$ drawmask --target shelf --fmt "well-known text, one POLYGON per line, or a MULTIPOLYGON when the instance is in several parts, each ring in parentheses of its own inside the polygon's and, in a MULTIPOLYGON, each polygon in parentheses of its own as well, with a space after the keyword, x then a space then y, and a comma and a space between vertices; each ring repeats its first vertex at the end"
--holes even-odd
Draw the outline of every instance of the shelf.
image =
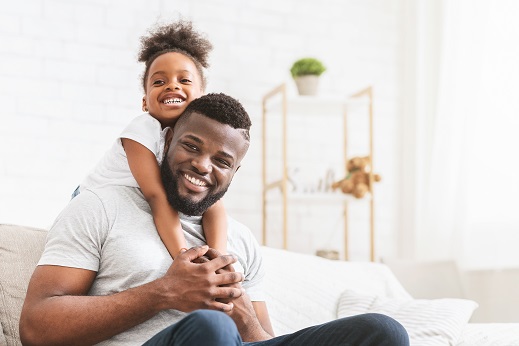
MULTIPOLYGON (((325 110, 334 109, 341 109, 345 107, 354 107, 369 106, 369 99, 365 97, 348 98, 337 96, 288 96, 286 100, 286 107, 292 111, 302 110, 301 114, 306 115, 315 116, 315 113, 312 112, 312 108, 314 108, 321 113, 336 115, 336 112, 328 112, 325 110)), ((281 111, 282 109, 283 102, 281 98, 274 98, 266 107, 266 111, 281 111)))
MULTIPOLYGON (((313 192, 305 192, 291 191, 289 190, 286 195, 289 200, 293 202, 304 202, 310 200, 314 202, 319 201, 332 203, 345 202, 343 201, 352 202, 357 202, 371 199, 371 195, 369 192, 362 198, 357 198, 350 194, 343 193, 337 190, 335 191, 331 190, 328 192, 323 191, 313 192)), ((278 180, 266 185, 265 190, 267 192, 266 197, 270 203, 278 201, 281 202, 282 194, 282 180, 278 180), (274 195, 276 190, 277 192, 277 196, 274 195)))
MULTIPOLYGON (((356 203, 370 200, 372 196, 368 193, 362 198, 357 198, 350 194, 346 194, 339 192, 318 192, 314 193, 294 192, 287 193, 287 198, 289 202, 298 203, 306 203, 310 201, 318 203, 334 204, 336 205, 345 202, 349 202, 356 203)), ((267 195, 267 201, 271 203, 282 203, 281 194, 278 196, 271 196, 267 195)))
MULTIPOLYGON (((316 115, 330 117, 339 117, 343 123, 332 124, 342 131, 342 159, 346 168, 347 161, 347 114, 356 113, 354 107, 362 107, 363 113, 368 115, 369 127, 369 152, 368 157, 373 171, 373 108, 372 88, 368 87, 348 97, 339 97, 331 95, 321 96, 299 96, 287 95, 286 84, 281 84, 263 96, 262 109, 262 149, 263 211, 262 244, 267 246, 267 234, 266 223, 269 205, 273 203, 282 213, 283 248, 288 249, 288 220, 289 204, 312 202, 315 205, 327 205, 332 204, 344 207, 344 259, 348 260, 348 202, 357 202, 368 201, 370 209, 370 259, 374 262, 374 212, 373 181, 371 183, 369 193, 362 200, 339 191, 329 192, 323 192, 326 190, 310 190, 320 192, 296 192, 290 191, 290 180, 288 168, 289 156, 293 157, 294 152, 287 149, 290 129, 298 128, 299 130, 307 128, 313 129, 313 121, 299 121, 296 127, 287 125, 298 117, 307 116, 315 117, 316 115), (281 124, 276 123, 276 128, 282 132, 276 143, 276 149, 280 149, 281 159, 281 179, 269 182, 267 164, 267 144, 272 142, 267 138, 268 122, 269 113, 279 113, 281 124)), ((330 130, 324 136, 330 136, 330 130)), ((332 123, 329 117, 327 123, 332 123)), ((371 175, 369 180, 374 180, 371 175)))

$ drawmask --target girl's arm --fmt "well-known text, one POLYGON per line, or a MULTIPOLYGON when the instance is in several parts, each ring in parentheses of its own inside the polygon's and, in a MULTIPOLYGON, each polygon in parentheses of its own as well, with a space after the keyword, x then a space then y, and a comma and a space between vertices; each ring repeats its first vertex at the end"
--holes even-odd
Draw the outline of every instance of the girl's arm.
POLYGON ((131 139, 121 138, 122 144, 125 151, 130 169, 143 194, 150 206, 152 211, 153 219, 160 237, 166 247, 172 258, 176 257, 183 248, 187 248, 185 239, 177 211, 172 208, 167 200, 167 196, 162 183, 159 166, 155 156, 150 150, 141 144, 131 139))
POLYGON ((202 219, 203 228, 207 244, 212 248, 216 249, 222 254, 226 254, 227 242, 227 215, 224 206, 223 201, 219 200, 204 213, 202 219))

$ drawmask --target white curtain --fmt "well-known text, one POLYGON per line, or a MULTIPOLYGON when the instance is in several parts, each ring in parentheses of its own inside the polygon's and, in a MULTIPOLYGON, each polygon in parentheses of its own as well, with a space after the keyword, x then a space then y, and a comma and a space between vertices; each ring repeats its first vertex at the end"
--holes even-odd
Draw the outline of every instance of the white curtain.
POLYGON ((420 140, 416 172, 422 172, 416 180, 417 188, 416 257, 423 259, 456 259, 461 266, 467 268, 498 268, 519 265, 519 0, 445 0, 441 4, 439 27, 438 59, 428 59, 439 65, 432 68, 438 73, 433 84, 438 86, 434 96, 434 111, 417 112, 417 132, 425 135, 420 140))

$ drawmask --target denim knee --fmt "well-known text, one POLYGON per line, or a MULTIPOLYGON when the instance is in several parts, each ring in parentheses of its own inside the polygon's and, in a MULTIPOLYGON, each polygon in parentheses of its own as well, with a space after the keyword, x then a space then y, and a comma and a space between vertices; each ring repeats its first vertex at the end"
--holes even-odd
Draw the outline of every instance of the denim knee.
POLYGON ((237 332, 236 326, 233 320, 226 314, 222 312, 213 310, 196 310, 188 315, 186 318, 189 319, 195 319, 198 326, 204 327, 208 329, 215 329, 230 328, 230 330, 237 332))
POLYGON ((206 310, 198 310, 189 314, 178 322, 164 329, 155 335, 144 344, 147 346, 163 346, 167 345, 172 346, 197 346, 201 345, 210 346, 231 345, 242 346, 242 340, 234 322, 229 316, 222 312, 206 310))
POLYGON ((377 340, 376 344, 381 345, 390 345, 409 346, 409 337, 405 328, 396 320, 386 315, 375 313, 366 313, 357 317, 362 317, 362 322, 365 326, 370 325, 373 333, 372 337, 377 340))
POLYGON ((241 344, 241 338, 239 337, 239 333, 233 320, 226 314, 222 312, 211 310, 196 310, 188 315, 185 319, 193 320, 198 329, 204 332, 205 336, 215 341, 215 344, 228 344, 229 340, 234 339, 237 344, 241 344))
POLYGON ((316 326, 306 328, 291 334, 288 334, 272 339, 269 345, 317 345, 336 346, 340 345, 371 346, 409 346, 409 340, 408 335, 404 327, 398 322, 392 318, 381 314, 370 313, 341 318, 316 326))

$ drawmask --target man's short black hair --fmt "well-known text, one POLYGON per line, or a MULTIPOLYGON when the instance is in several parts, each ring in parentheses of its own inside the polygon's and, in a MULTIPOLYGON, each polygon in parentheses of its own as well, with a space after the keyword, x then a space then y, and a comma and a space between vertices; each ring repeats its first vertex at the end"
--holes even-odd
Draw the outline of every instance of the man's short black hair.
POLYGON ((250 141, 249 131, 252 124, 249 116, 243 106, 237 99, 222 93, 210 93, 192 101, 186 108, 181 116, 177 121, 176 126, 184 122, 191 114, 196 113, 200 114, 224 124, 226 124, 236 129, 242 129, 246 140, 250 141))

